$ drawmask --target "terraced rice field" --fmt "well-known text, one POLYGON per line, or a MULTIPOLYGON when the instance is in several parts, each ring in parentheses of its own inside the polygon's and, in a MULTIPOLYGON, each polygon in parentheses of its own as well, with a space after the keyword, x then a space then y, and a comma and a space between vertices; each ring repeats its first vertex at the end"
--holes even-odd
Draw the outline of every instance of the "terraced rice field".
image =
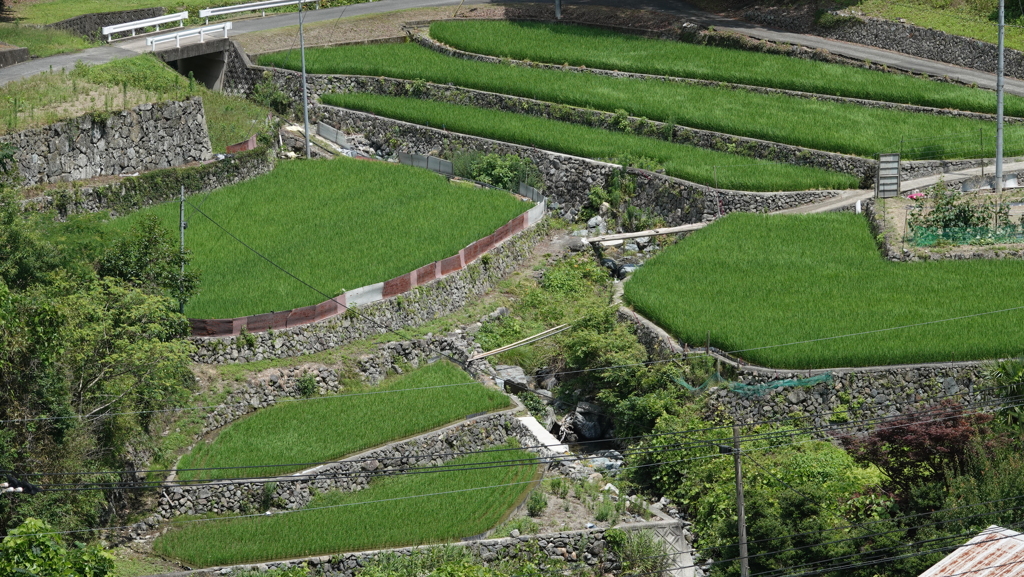
POLYGON ((521 449, 472 455, 449 461, 444 467, 455 470, 401 476, 377 480, 364 490, 353 493, 330 492, 316 498, 304 509, 275 515, 233 519, 173 523, 174 527, 155 541, 154 551, 193 566, 222 565, 451 541, 481 533, 496 525, 532 485, 537 476, 537 464, 492 466, 499 462, 533 459, 534 455, 521 449))
MULTIPOLYGON (((424 170, 393 164, 339 158, 331 161, 283 161, 269 174, 198 197, 188 198, 186 246, 194 255, 193 265, 203 273, 201 291, 184 310, 190 318, 230 318, 313 305, 328 299, 351 289, 387 280, 452 255, 532 207, 505 192, 454 185, 441 176, 424 170), (282 267, 320 290, 315 292, 261 258, 225 233, 225 229, 282 267)), ((177 201, 148 208, 110 222, 109 227, 123 231, 144 214, 155 214, 168 230, 177 231, 179 212, 177 201)))
MULTIPOLYGON (((646 38, 585 26, 529 22, 465 20, 433 22, 430 27, 430 37, 454 48, 473 53, 535 62, 726 82, 880 101, 995 114, 996 100, 994 92, 945 82, 939 82, 904 74, 896 74, 780 55, 646 38)), ((1008 95, 1005 104, 1006 115, 1024 116, 1024 98, 1008 95)))
MULTIPOLYGON (((884 109, 780 95, 770 95, 724 87, 712 87, 657 80, 639 80, 479 62, 445 56, 412 43, 331 47, 306 50, 307 70, 312 73, 381 76, 435 82, 611 112, 622 109, 632 115, 698 128, 821 150, 872 157, 879 153, 899 150, 903 142, 939 138, 930 153, 935 158, 979 157, 978 134, 992 125, 986 121, 884 109), (964 151, 965 141, 972 145, 964 151)), ((298 50, 261 55, 259 64, 297 70, 300 66, 298 50)), ((1006 155, 1024 154, 1024 126, 1015 125, 1006 127, 1006 155)), ((982 153, 991 157, 995 139, 990 139, 982 153)))
POLYGON ((434 127, 442 126, 452 131, 579 156, 625 163, 642 158, 651 160, 665 167, 668 175, 725 189, 761 191, 858 188, 858 179, 849 175, 813 168, 759 160, 641 136, 611 131, 537 117, 412 98, 358 94, 328 94, 320 98, 324 103, 434 127))
POLYGON ((897 264, 881 258, 863 217, 848 213, 793 216, 730 215, 678 243, 644 265, 625 286, 625 298, 633 307, 686 343, 703 343, 710 330, 711 344, 755 363, 773 367, 798 369, 987 359, 1019 355, 1024 348, 1024 312, 1018 290, 1024 278, 1024 262, 1011 260, 933 261, 897 264))
POLYGON ((282 402, 229 425, 208 443, 201 443, 179 461, 178 479, 189 481, 271 476, 291 473, 307 468, 304 464, 323 462, 452 423, 469 415, 510 407, 509 398, 501 392, 483 386, 462 370, 447 362, 438 362, 399 376, 389 378, 380 386, 367 391, 292 402, 282 402), (198 470, 215 467, 232 467, 228 469, 198 470))

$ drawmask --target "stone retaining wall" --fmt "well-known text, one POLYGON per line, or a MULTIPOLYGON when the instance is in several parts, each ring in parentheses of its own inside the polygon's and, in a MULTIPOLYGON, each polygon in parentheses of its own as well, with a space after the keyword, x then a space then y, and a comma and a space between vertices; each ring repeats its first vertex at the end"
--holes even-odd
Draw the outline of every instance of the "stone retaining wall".
MULTIPOLYGON (((163 16, 167 10, 162 7, 140 9, 101 13, 84 14, 43 26, 47 28, 63 30, 94 40, 105 40, 105 36, 101 32, 103 27, 163 16)), ((117 37, 131 35, 130 31, 116 35, 117 37)))
MULTIPOLYGON (((262 512, 269 508, 281 510, 297 510, 308 504, 315 495, 331 490, 350 492, 362 490, 375 478, 392 475, 404 469, 438 466, 467 452, 489 449, 505 444, 509 438, 516 438, 524 447, 537 447, 539 443, 522 423, 512 415, 512 411, 472 419, 410 440, 396 443, 339 462, 321 466, 303 475, 276 477, 254 481, 219 481, 207 484, 185 485, 167 485, 162 489, 155 515, 161 519, 169 519, 183 515, 199 515, 207 513, 241 513, 262 512)), ((158 519, 150 518, 145 522, 156 527, 158 519)), ((551 456, 548 451, 533 449, 545 456, 551 456)))
MULTIPOLYGON (((306 567, 325 577, 356 577, 364 566, 382 556, 407 556, 421 550, 439 547, 466 547, 485 564, 507 558, 520 558, 528 556, 541 566, 557 559, 572 564, 586 564, 598 574, 619 574, 622 565, 605 538, 606 528, 592 529, 493 539, 466 541, 444 545, 401 548, 341 554, 227 567, 217 567, 164 575, 164 577, 218 577, 244 571, 264 571, 297 567, 306 567)), ((657 521, 653 522, 619 525, 617 529, 629 531, 676 529, 681 531, 688 543, 692 538, 687 531, 679 527, 679 521, 657 521)))
MULTIPOLYGON (((323 94, 334 92, 345 93, 349 92, 418 97, 424 99, 518 113, 559 120, 610 130, 627 132, 689 145, 761 159, 809 166, 853 175, 860 179, 863 187, 871 186, 876 174, 875 160, 778 143, 643 119, 636 117, 620 117, 613 113, 557 104, 526 98, 451 86, 386 78, 358 76, 325 75, 318 77, 310 76, 311 93, 318 97, 323 94)), ((285 88, 291 93, 302 94, 298 79, 290 74, 283 78, 285 88)))
POLYGON ((26 210, 42 211, 55 210, 61 220, 71 214, 86 213, 108 210, 115 216, 123 215, 143 207, 179 198, 180 187, 184 186, 186 196, 203 193, 248 180, 272 171, 275 164, 272 152, 267 149, 257 149, 193 167, 175 168, 152 171, 140 176, 126 177, 116 183, 92 187, 72 185, 53 191, 50 195, 27 199, 24 204, 26 210))
MULTIPOLYGON (((927 59, 992 73, 996 73, 997 45, 909 24, 882 19, 851 16, 841 12, 833 13, 836 20, 833 26, 823 27, 815 23, 813 8, 803 11, 796 11, 785 8, 760 7, 743 13, 744 19, 764 25, 797 32, 813 34, 827 38, 881 48, 927 59)), ((1005 49, 1005 71, 1008 76, 1024 79, 1024 53, 1011 49, 1005 49)))
MULTIPOLYGON (((968 362, 877 367, 822 369, 807 371, 777 370, 739 364, 712 348, 712 352, 735 371, 737 381, 751 385, 786 379, 799 379, 828 372, 833 375, 833 381, 806 387, 784 387, 770 391, 762 396, 744 395, 727 389, 711 388, 704 393, 707 413, 746 423, 793 417, 817 428, 832 428, 834 432, 855 432, 864 428, 843 426, 845 422, 894 416, 919 409, 945 399, 951 399, 967 405, 985 404, 995 398, 992 392, 981 385, 987 362, 968 362)), ((686 348, 652 322, 624 306, 618 312, 619 322, 628 322, 636 327, 638 338, 653 358, 677 357, 688 352, 701 352, 703 347, 686 348)))
POLYGON ((382 300, 312 324, 248 335, 246 340, 240 336, 222 337, 192 337, 192 341, 197 347, 192 356, 194 361, 202 363, 241 363, 272 358, 287 358, 335 348, 349 342, 421 325, 460 309, 475 297, 488 291, 506 276, 518 268, 532 253, 533 247, 546 233, 546 226, 536 226, 520 233, 489 252, 487 259, 478 259, 462 269, 396 297, 382 300))
MULTIPOLYGON (((210 410, 204 419, 204 427, 199 435, 204 435, 257 410, 275 405, 281 400, 300 398, 304 395, 298 388, 299 379, 307 375, 314 379, 318 396, 343 392, 345 375, 334 368, 323 365, 307 363, 299 366, 282 369, 270 369, 253 376, 245 383, 233 388, 219 406, 210 410)), ((423 338, 389 343, 379 346, 376 352, 359 357, 356 367, 356 377, 371 384, 377 384, 390 373, 401 372, 401 366, 417 367, 447 357, 463 362, 473 354, 480 351, 479 346, 459 332, 444 336, 427 335, 423 338)), ((468 370, 475 377, 482 373, 492 374, 494 369, 483 359, 469 365, 468 370)), ((279 337, 272 342, 272 348, 284 348, 286 339, 279 337)))
POLYGON ((87 179, 99 176, 129 174, 173 167, 211 158, 211 149, 202 101, 198 96, 184 100, 141 105, 128 111, 89 114, 73 119, 0 137, 0 142, 13 144, 17 150, 15 158, 25 185, 87 179))
MULTIPOLYGON (((360 112, 323 105, 317 105, 312 108, 315 118, 344 131, 364 134, 373 144, 387 152, 403 151, 412 153, 442 155, 465 149, 473 149, 487 153, 512 154, 531 159, 537 166, 544 180, 544 192, 553 202, 550 207, 558 210, 563 218, 573 221, 588 201, 591 187, 605 187, 608 176, 623 167, 603 162, 431 128, 360 112)), ((647 171, 628 169, 629 173, 638 175, 638 192, 631 204, 654 212, 666 219, 667 227, 711 220, 721 213, 740 211, 764 212, 797 206, 834 197, 838 192, 829 190, 773 193, 753 193, 718 189, 647 171)))

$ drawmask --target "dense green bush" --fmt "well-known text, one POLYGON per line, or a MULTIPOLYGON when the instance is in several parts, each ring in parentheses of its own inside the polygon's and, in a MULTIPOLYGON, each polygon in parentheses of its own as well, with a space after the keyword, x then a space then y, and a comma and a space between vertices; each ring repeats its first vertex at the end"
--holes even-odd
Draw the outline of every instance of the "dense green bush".
POLYGON ((114 568, 114 559, 99 546, 77 543, 71 547, 66 546, 59 535, 44 534, 52 531, 51 526, 39 519, 28 518, 20 525, 10 531, 0 544, 0 575, 32 577, 106 577, 114 568))

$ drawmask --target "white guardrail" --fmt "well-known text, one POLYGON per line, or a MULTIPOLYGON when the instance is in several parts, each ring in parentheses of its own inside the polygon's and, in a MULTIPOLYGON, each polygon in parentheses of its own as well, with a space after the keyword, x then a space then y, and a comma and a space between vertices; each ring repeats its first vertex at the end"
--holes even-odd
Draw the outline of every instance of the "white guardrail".
POLYGON ((206 24, 210 23, 208 17, 241 12, 258 11, 262 11, 262 16, 266 15, 265 9, 293 5, 315 1, 319 10, 320 4, 320 0, 265 0, 265 1, 203 9, 199 11, 199 16, 206 19, 206 24))
POLYGON ((157 31, 159 31, 159 25, 178 21, 179 27, 183 26, 184 21, 188 19, 189 15, 188 11, 152 18, 119 24, 103 27, 100 32, 108 37, 108 43, 112 40, 111 35, 115 33, 131 31, 134 37, 137 29, 155 26, 157 31))
POLYGON ((180 47, 180 39, 200 36, 200 42, 205 42, 205 35, 217 32, 223 32, 226 39, 228 35, 228 31, 232 29, 232 22, 225 22, 218 24, 204 27, 196 29, 192 29, 165 35, 147 38, 147 45, 152 46, 155 53, 157 44, 173 40, 176 41, 176 47, 180 47))

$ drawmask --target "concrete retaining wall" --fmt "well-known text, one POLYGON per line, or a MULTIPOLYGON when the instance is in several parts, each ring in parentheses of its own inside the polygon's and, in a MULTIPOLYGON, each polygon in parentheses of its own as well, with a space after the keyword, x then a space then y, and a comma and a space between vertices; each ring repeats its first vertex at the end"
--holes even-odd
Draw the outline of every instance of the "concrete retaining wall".
MULTIPOLYGON (((102 13, 84 14, 44 26, 48 28, 63 30, 95 40, 105 40, 105 36, 100 32, 103 27, 157 17, 164 15, 167 11, 162 7, 140 9, 102 13)), ((130 31, 115 36, 131 36, 130 31)))
POLYGON ((13 144, 17 150, 15 160, 26 185, 88 179, 98 176, 128 174, 167 168, 209 159, 212 152, 201 98, 193 97, 181 102, 173 101, 143 105, 121 112, 87 114, 77 118, 0 137, 0 142, 13 144))

